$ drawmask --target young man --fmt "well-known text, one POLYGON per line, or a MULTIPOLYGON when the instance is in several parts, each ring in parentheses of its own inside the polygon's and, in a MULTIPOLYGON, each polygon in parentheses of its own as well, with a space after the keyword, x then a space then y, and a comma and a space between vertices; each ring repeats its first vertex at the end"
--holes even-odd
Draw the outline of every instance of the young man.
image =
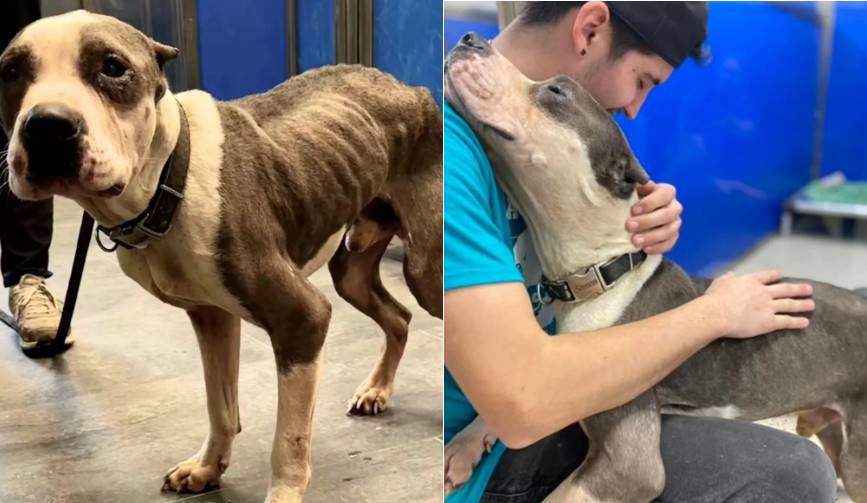
MULTIPOLYGON (((3 153, 0 164, 0 270, 2 274, 4 287, 9 288, 9 306, 19 328, 19 345, 26 351, 40 344, 48 343, 55 337, 61 316, 61 304, 47 288, 45 281, 52 273, 48 270, 49 250, 52 236, 53 220, 53 199, 33 202, 21 201, 12 194, 8 187, 5 156, 8 140, 0 130, 0 149, 3 153)), ((0 53, 20 30, 40 17, 39 0, 4 2, 0 7, 0 53)))
MULTIPOLYGON (((445 103, 445 364, 445 442, 480 415, 505 445, 499 443, 480 462, 469 481, 449 496, 449 502, 506 502, 541 501, 579 465, 588 445, 576 421, 625 403, 652 386, 700 348, 719 337, 752 337, 782 328, 803 328, 808 320, 788 314, 813 310, 812 300, 793 300, 811 293, 808 285, 774 284, 781 276, 772 270, 738 277, 728 273, 715 281, 704 296, 677 309, 636 323, 585 333, 546 337, 556 329, 552 313, 534 293, 541 274, 524 221, 508 204, 480 144, 468 125, 445 103)), ((530 78, 541 81, 562 73, 576 79, 608 110, 635 118, 652 88, 666 81, 674 68, 699 49, 706 35, 707 5, 695 2, 534 2, 494 40, 493 46, 530 78)), ((668 482, 660 501, 703 502, 729 501, 828 502, 835 500, 836 481, 832 467, 820 449, 799 437, 753 424, 705 418, 664 417, 661 444, 668 482)), ((670 185, 651 183, 638 189, 641 197, 625 227, 634 234, 633 243, 650 254, 670 251, 678 236, 681 208, 670 185)))

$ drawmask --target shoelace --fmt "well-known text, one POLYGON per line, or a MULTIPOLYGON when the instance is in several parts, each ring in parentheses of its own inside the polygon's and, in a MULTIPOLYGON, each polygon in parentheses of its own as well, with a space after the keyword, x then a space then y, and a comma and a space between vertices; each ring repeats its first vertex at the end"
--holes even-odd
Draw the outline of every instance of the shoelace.
POLYGON ((38 282, 23 285, 24 291, 17 296, 15 310, 21 316, 21 311, 23 307, 26 311, 28 316, 37 317, 43 317, 53 315, 52 309, 61 310, 61 303, 56 300, 44 283, 38 282))

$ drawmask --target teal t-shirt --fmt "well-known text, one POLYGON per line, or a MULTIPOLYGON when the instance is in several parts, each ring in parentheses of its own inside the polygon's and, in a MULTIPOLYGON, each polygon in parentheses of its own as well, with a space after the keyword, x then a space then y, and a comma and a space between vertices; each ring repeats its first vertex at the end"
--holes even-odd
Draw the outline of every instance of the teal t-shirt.
MULTIPOLYGON (((548 305, 539 300, 536 287, 543 275, 524 220, 511 206, 498 184, 483 148, 469 125, 445 101, 444 110, 444 212, 445 216, 444 239, 444 289, 450 290, 479 285, 512 282, 524 283, 532 302, 537 321, 549 333, 555 333, 554 313, 548 305)), ((444 379, 444 439, 446 444, 478 415, 446 367, 444 379)), ((491 453, 485 455, 473 472, 471 479, 447 498, 446 503, 475 503, 480 500, 492 472, 506 447, 498 441, 491 453)))

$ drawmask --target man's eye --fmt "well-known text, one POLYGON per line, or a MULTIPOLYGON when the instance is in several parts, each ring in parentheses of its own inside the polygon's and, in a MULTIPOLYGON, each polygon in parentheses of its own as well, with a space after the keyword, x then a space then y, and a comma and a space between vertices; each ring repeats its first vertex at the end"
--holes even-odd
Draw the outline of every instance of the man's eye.
POLYGON ((638 86, 640 90, 644 90, 645 86, 644 81, 640 79, 638 81, 638 86))

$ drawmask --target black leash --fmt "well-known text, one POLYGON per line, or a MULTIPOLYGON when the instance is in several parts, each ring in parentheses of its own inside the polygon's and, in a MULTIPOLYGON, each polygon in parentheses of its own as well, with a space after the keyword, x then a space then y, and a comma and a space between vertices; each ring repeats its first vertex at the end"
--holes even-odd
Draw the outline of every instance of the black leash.
MULTIPOLYGON (((55 338, 50 344, 43 344, 24 351, 30 358, 43 358, 55 356, 69 349, 73 345, 66 342, 69 332, 81 281, 91 236, 93 232, 94 222, 93 218, 85 212, 82 217, 80 229, 69 282, 68 284, 60 321, 55 338)), ((0 310, 0 320, 18 333, 18 328, 11 316, 0 310)))
POLYGON ((94 219, 85 211, 82 216, 81 224, 69 282, 62 311, 60 322, 56 336, 51 345, 51 352, 56 355, 72 346, 65 343, 68 335, 77 299, 86 259, 94 226, 94 219))

